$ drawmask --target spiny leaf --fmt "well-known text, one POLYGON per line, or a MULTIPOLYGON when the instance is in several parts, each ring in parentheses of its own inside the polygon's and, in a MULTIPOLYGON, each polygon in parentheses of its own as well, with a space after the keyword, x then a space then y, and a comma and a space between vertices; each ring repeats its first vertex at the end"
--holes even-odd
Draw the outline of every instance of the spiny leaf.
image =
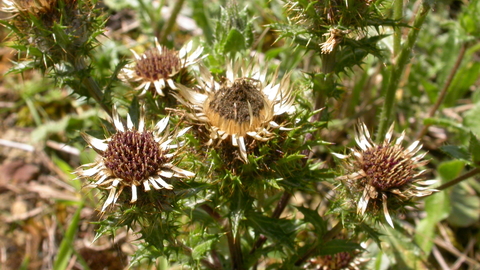
MULTIPOLYGON (((290 249, 290 250, 294 250, 294 241, 295 233, 298 227, 293 220, 282 219, 278 219, 265 216, 260 213, 254 212, 249 212, 245 215, 246 219, 246 223, 250 226, 254 228, 257 233, 263 234, 273 241, 278 243, 290 249)), ((281 250, 281 247, 278 249, 281 250)))

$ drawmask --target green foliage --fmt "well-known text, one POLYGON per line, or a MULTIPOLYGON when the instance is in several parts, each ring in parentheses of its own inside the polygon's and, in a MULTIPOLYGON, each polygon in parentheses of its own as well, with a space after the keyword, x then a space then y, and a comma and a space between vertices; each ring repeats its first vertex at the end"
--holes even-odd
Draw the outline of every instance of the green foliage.
POLYGON ((57 254, 55 262, 52 268, 56 270, 59 269, 65 269, 70 261, 73 250, 73 241, 74 241, 80 219, 80 214, 83 207, 83 203, 79 203, 78 207, 68 228, 61 243, 58 254, 57 254))

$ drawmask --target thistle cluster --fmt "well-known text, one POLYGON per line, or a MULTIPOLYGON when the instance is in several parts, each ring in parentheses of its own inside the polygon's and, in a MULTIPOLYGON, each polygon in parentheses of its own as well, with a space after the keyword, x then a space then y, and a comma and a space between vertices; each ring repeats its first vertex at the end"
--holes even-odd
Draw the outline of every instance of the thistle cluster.
MULTIPOLYGON (((201 65, 201 76, 196 87, 190 88, 173 79, 177 73, 176 68, 187 69, 186 65, 180 67, 180 57, 177 62, 172 60, 176 55, 170 50, 162 48, 157 43, 154 54, 145 53, 141 58, 134 54, 137 61, 134 65, 125 67, 122 77, 128 82, 128 75, 132 75, 132 81, 139 82, 140 87, 136 89, 140 96, 151 86, 160 94, 166 86, 171 90, 179 90, 174 95, 187 110, 183 113, 195 127, 204 128, 208 131, 204 145, 223 151, 230 151, 231 163, 236 160, 246 163, 250 162, 248 156, 255 150, 251 146, 254 141, 265 142, 276 136, 270 129, 281 128, 283 123, 275 123, 275 117, 287 113, 294 113, 293 99, 289 82, 289 75, 285 75, 280 83, 275 83, 276 74, 267 82, 265 72, 260 72, 258 65, 246 66, 242 60, 236 59, 234 66, 228 66, 225 80, 220 83, 201 65), (152 83, 150 77, 145 74, 153 74, 158 79, 152 83), (162 70, 168 70, 172 73, 163 75, 162 70)), ((152 186, 156 189, 173 189, 172 185, 163 179, 174 177, 180 178, 191 177, 195 174, 176 167, 170 162, 177 153, 169 153, 168 150, 178 147, 178 143, 174 146, 169 145, 173 139, 168 137, 168 133, 161 135, 168 123, 168 117, 161 120, 153 130, 145 127, 145 112, 142 108, 137 128, 128 115, 126 127, 121 121, 115 108, 112 117, 109 121, 114 125, 117 132, 102 141, 85 134, 83 136, 89 145, 98 153, 100 158, 94 163, 83 165, 77 172, 79 178, 94 180, 90 187, 104 187, 110 191, 102 210, 115 203, 125 187, 131 188, 132 197, 131 202, 137 201, 137 186, 144 186, 146 192, 152 186)), ((198 61, 198 52, 190 62, 198 61)), ((174 137, 184 134, 187 128, 174 137)), ((201 48, 196 51, 201 52, 201 48)))
POLYGON ((87 56, 96 45, 97 47, 96 37, 102 33, 103 19, 94 1, 60 0, 3 0, 3 4, 2 11, 8 14, 10 18, 2 23, 9 28, 15 33, 15 41, 22 50, 27 52, 33 56, 36 61, 36 67, 44 70, 62 62, 66 62, 72 64, 80 57, 87 56))
POLYGON ((98 43, 94 38, 105 30, 94 1, 58 0, 3 0, 3 11, 10 14, 10 19, 4 22, 16 35, 16 43, 33 55, 44 71, 54 70, 53 74, 61 81, 68 75, 71 80, 67 83, 76 94, 97 102, 106 113, 103 134, 94 136, 82 130, 81 135, 96 157, 73 172, 88 188, 99 190, 104 197, 97 210, 107 217, 100 224, 100 234, 124 226, 137 232, 155 256, 186 254, 189 259, 213 269, 230 268, 235 269, 258 268, 256 260, 276 254, 285 255, 285 265, 323 270, 346 269, 357 270, 367 261, 360 258, 360 245, 336 237, 344 225, 362 237, 364 228, 378 221, 394 226, 395 215, 414 203, 414 199, 430 195, 437 191, 430 186, 435 182, 425 180, 427 161, 418 140, 407 147, 402 146, 405 131, 393 142, 394 125, 387 133, 383 141, 374 143, 365 124, 359 123, 355 135, 356 146, 348 154, 326 153, 317 154, 314 149, 329 147, 320 135, 330 117, 328 109, 321 113, 326 99, 340 96, 333 72, 339 73, 359 62, 369 53, 376 54, 375 39, 368 38, 369 27, 390 24, 378 12, 375 1, 311 1, 307 0, 287 1, 286 8, 291 25, 288 29, 298 43, 314 49, 324 65, 334 64, 326 72, 301 78, 295 70, 285 70, 280 62, 274 67, 261 52, 250 52, 253 34, 250 22, 230 10, 225 25, 219 25, 218 41, 215 45, 193 39, 177 49, 163 44, 155 36, 142 53, 132 49, 128 60, 117 65, 110 76, 95 73, 96 62, 92 55, 98 43), (290 208, 287 215, 282 215, 292 197, 306 193, 316 195, 328 186, 327 181, 337 188, 327 190, 333 196, 321 200, 328 210, 313 209, 314 199, 290 208), (332 154, 341 160, 339 168, 329 168, 327 160, 332 154), (332 243, 344 244, 346 250, 328 247, 332 243), (129 104, 128 113, 118 104, 129 104), (348 58, 353 51, 362 57, 348 58), (331 93, 324 97, 319 89, 331 93), (339 219, 335 227, 328 222, 339 219), (243 39, 236 44, 238 33, 243 39), (298 242, 299 235, 308 236, 298 242), (253 259, 246 259, 246 251, 253 259), (117 89, 128 89, 121 94, 117 89), (314 97, 314 103, 305 99, 314 97), (227 245, 228 249, 216 246, 227 245))

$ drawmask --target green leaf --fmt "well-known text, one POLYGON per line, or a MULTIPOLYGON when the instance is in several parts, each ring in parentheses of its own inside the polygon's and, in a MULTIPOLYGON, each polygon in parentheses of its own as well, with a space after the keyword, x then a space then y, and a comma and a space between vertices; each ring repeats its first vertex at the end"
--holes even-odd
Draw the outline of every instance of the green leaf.
POLYGON ((421 220, 417 225, 415 232, 415 241, 425 253, 429 254, 433 246, 433 240, 436 234, 435 230, 436 224, 447 217, 450 209, 450 206, 448 198, 444 192, 441 192, 433 194, 425 199, 425 210, 427 214, 427 217, 421 220))
POLYGON ((319 255, 332 255, 341 252, 348 252, 358 250, 363 250, 363 248, 357 243, 351 242, 347 240, 339 239, 335 239, 326 243, 320 247, 319 255))
POLYGON ((459 19, 461 25, 465 32, 476 37, 480 37, 480 19, 478 15, 480 11, 480 1, 476 0, 472 0, 474 1, 468 1, 471 2, 467 5, 469 6, 464 6, 463 11, 459 19))
POLYGON ((470 156, 467 150, 463 147, 462 146, 446 145, 447 146, 442 146, 441 145, 440 150, 447 154, 453 158, 466 161, 470 161, 470 156))
POLYGON ((240 223, 244 216, 245 211, 251 208, 252 203, 253 199, 246 193, 240 188, 234 188, 231 195, 229 199, 230 203, 230 211, 229 216, 232 228, 233 235, 237 235, 238 230, 240 223))
POLYGON ((389 253, 390 257, 394 257, 396 262, 394 269, 400 269, 405 270, 409 269, 416 270, 427 270, 429 269, 424 262, 426 258, 425 254, 422 254, 419 248, 408 236, 409 233, 401 229, 401 227, 392 228, 389 226, 385 226, 385 236, 381 239, 390 244, 388 248, 384 249, 389 253))
POLYGON ((377 246, 381 247, 381 243, 380 236, 382 236, 382 234, 377 231, 366 224, 365 223, 361 223, 359 226, 363 232, 364 231, 368 236, 368 237, 375 241, 375 242, 377 245, 377 246))
POLYGON ((26 61, 16 62, 12 62, 14 63, 13 67, 8 70, 5 74, 6 75, 12 73, 16 74, 18 73, 22 73, 29 70, 34 69, 36 66, 36 62, 31 60, 24 60, 26 61))
POLYGON ((246 221, 247 225, 252 227, 258 233, 263 234, 271 240, 280 244, 279 249, 284 246, 294 251, 294 240, 296 231, 298 227, 293 220, 282 219, 278 219, 264 216, 260 213, 252 212, 248 212, 246 215, 246 221))
POLYGON ((434 125, 443 127, 455 130, 455 131, 461 135, 463 133, 467 134, 470 130, 466 127, 460 123, 456 121, 457 120, 441 118, 443 119, 435 118, 425 118, 423 121, 424 125, 434 125))
MULTIPOLYGON (((457 72, 452 82, 446 97, 445 100, 445 106, 453 107, 458 101, 460 99, 466 95, 466 93, 470 92, 471 87, 474 86, 480 75, 480 63, 476 62, 476 63, 469 62, 459 70, 457 72)), ((468 56, 464 57, 468 59, 468 56)))
POLYGON ((213 238, 201 242, 194 247, 192 251, 192 256, 194 260, 200 260, 206 253, 210 251, 213 243, 217 240, 216 236, 213 236, 213 238))
POLYGON ((447 220, 451 225, 459 227, 467 227, 472 225, 478 221, 480 217, 480 199, 477 195, 475 191, 470 185, 467 180, 466 182, 462 182, 454 186, 451 191, 450 197, 452 209, 449 216, 448 216, 447 220))
POLYGON ((297 208, 304 216, 304 220, 307 222, 311 223, 314 227, 318 238, 322 238, 326 231, 327 222, 319 215, 318 211, 303 207, 297 207, 297 208))
POLYGON ((53 267, 54 270, 59 270, 66 269, 70 259, 73 249, 73 241, 75 237, 80 219, 80 214, 83 207, 83 203, 80 203, 76 211, 66 232, 60 245, 53 267))
POLYGON ((478 166, 479 164, 480 166, 480 142, 476 136, 472 133, 470 133, 470 139, 469 150, 471 157, 472 162, 478 166))
POLYGON ((234 53, 240 51, 242 51, 246 49, 245 39, 241 32, 238 30, 234 28, 232 28, 229 32, 227 37, 223 48, 225 52, 234 53))
POLYGON ((134 124, 137 129, 141 115, 140 117, 140 105, 137 96, 134 96, 130 105, 128 114, 130 115, 131 119, 134 124))
POLYGON ((207 2, 201 1, 191 1, 191 3, 193 11, 192 17, 195 21, 197 25, 201 28, 203 32, 203 36, 207 42, 208 44, 212 44, 214 39, 214 35, 213 32, 214 32, 211 25, 212 20, 210 18, 209 9, 205 6, 207 2))
POLYGON ((454 160, 456 161, 445 162, 439 165, 437 170, 442 181, 442 184, 454 179, 455 178, 460 174, 464 167, 465 166, 465 162, 460 160, 454 160))
MULTIPOLYGON (((443 191, 441 191, 430 196, 425 199, 425 210, 427 214, 427 217, 423 219, 418 223, 415 236, 415 241, 426 254, 430 253, 433 246, 433 240, 436 234, 435 229, 437 223, 448 217, 451 208, 449 196, 443 191)), ((439 165, 438 172, 442 183, 446 183, 459 175, 464 168, 465 162, 460 160, 456 160, 454 161, 446 162, 439 165)))
POLYGON ((467 127, 469 127, 471 131, 476 135, 474 136, 480 137, 480 117, 477 116, 480 114, 480 105, 478 102, 474 107, 464 114, 464 122, 463 124, 467 127))

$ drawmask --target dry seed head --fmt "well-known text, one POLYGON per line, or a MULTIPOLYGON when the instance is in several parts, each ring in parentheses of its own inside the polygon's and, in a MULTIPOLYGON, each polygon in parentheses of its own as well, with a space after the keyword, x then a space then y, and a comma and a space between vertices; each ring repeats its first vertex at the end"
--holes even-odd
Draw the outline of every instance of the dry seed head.
POLYGON ((28 14, 40 18, 44 16, 50 16, 54 9, 57 5, 58 0, 3 0, 3 4, 2 11, 9 13, 12 13, 13 17, 22 14, 28 14))
POLYGON ((104 154, 104 158, 105 166, 112 171, 113 176, 124 180, 124 184, 128 186, 135 185, 140 185, 141 181, 155 175, 160 168, 161 164, 165 163, 166 159, 157 142, 156 142, 152 133, 148 131, 140 133, 134 130, 128 130, 124 132, 119 132, 113 135, 108 143, 108 147, 104 154))
POLYGON ((308 264, 305 267, 305 269, 326 270, 356 270, 360 269, 360 266, 366 263, 369 259, 358 258, 357 254, 353 254, 349 252, 340 252, 335 254, 331 255, 320 256, 309 260, 308 264))
POLYGON ((193 173, 175 166, 172 162, 178 153, 170 150, 177 148, 179 144, 170 144, 177 138, 184 134, 189 129, 187 128, 170 137, 167 129, 169 118, 165 118, 160 121, 151 129, 145 129, 145 113, 143 107, 140 113, 140 119, 137 130, 128 115, 126 127, 122 122, 114 106, 113 113, 113 119, 108 119, 115 127, 117 132, 105 140, 95 138, 87 134, 83 134, 84 139, 98 154, 96 161, 92 163, 83 165, 75 171, 79 178, 88 180, 92 182, 89 186, 111 190, 102 208, 103 212, 109 206, 115 203, 125 187, 129 187, 131 191, 131 202, 137 202, 137 186, 143 185, 145 192, 150 191, 152 186, 155 190, 164 189, 171 190, 174 186, 167 182, 173 177, 182 178, 194 177, 193 173))
POLYGON ((388 223, 393 227, 393 223, 388 210, 395 210, 404 206, 405 202, 415 197, 421 197, 429 195, 437 190, 426 187, 434 183, 436 181, 423 181, 425 170, 418 169, 428 164, 428 160, 422 160, 425 154, 416 155, 422 146, 417 140, 405 149, 401 144, 405 135, 404 133, 393 143, 390 142, 393 132, 393 124, 387 133, 384 141, 380 144, 376 144, 371 140, 369 132, 364 124, 359 123, 355 139, 360 149, 353 149, 349 156, 336 154, 337 157, 345 160, 345 167, 347 174, 337 178, 345 183, 350 192, 354 196, 360 195, 357 204, 357 214, 364 215, 368 207, 370 213, 376 214, 381 208, 388 223), (390 205, 392 209, 387 206, 390 205))
POLYGON ((137 59, 135 68, 135 72, 137 76, 142 78, 146 81, 156 81, 160 79, 168 79, 172 75, 179 71, 181 67, 180 60, 178 56, 178 52, 163 47, 162 52, 155 49, 147 51, 141 59, 137 59))
POLYGON ((191 83, 192 76, 189 74, 188 67, 196 63, 207 55, 201 56, 204 47, 199 47, 194 51, 192 51, 192 42, 188 43, 178 51, 169 49, 161 45, 155 39, 155 47, 146 51, 141 57, 136 52, 131 50, 135 57, 135 62, 125 66, 119 74, 119 78, 123 81, 135 87, 135 89, 140 91, 140 97, 150 91, 155 95, 165 96, 164 90, 177 90, 176 83, 183 84, 187 84, 191 83))
POLYGON ((212 124, 227 132, 229 135, 238 134, 244 137, 251 127, 257 125, 263 121, 265 117, 266 101, 266 97, 260 90, 255 82, 247 78, 239 78, 231 86, 225 85, 208 98, 205 105, 205 111, 208 116, 212 120, 212 124))
POLYGON ((416 173, 414 170, 416 168, 415 164, 408 153, 405 153, 403 147, 399 145, 391 145, 383 143, 367 150, 362 153, 362 157, 356 160, 358 167, 362 168, 366 176, 362 181, 373 186, 378 190, 383 191, 400 187, 411 182, 416 173))
POLYGON ((247 153, 247 138, 257 141, 267 141, 275 135, 269 131, 275 128, 283 128, 281 124, 276 123, 274 118, 285 113, 290 113, 294 111, 292 89, 290 83, 290 74, 284 75, 280 83, 274 83, 278 78, 277 72, 270 78, 266 79, 266 69, 261 70, 255 62, 248 62, 241 59, 237 59, 227 65, 226 77, 222 83, 217 83, 206 67, 200 66, 201 77, 197 79, 199 86, 196 90, 178 84, 179 95, 175 95, 179 102, 185 105, 192 112, 185 114, 198 124, 205 127, 209 133, 208 145, 215 144, 219 148, 225 140, 231 140, 231 145, 239 150, 240 159, 244 162, 248 162, 247 153))

